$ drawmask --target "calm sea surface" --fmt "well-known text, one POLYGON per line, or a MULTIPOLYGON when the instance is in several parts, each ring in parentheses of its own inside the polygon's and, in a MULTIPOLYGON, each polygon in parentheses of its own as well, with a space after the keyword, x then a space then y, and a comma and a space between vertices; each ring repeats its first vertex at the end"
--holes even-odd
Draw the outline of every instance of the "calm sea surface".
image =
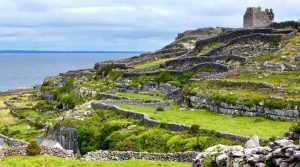
POLYGON ((54 75, 71 70, 74 70, 88 68, 92 68, 96 62, 110 60, 114 60, 134 56, 139 54, 135 52, 131 53, 126 52, 122 53, 116 53, 112 52, 110 53, 0 53, 0 91, 4 91, 9 90, 27 87, 39 84, 41 84, 43 80, 46 76, 54 75))

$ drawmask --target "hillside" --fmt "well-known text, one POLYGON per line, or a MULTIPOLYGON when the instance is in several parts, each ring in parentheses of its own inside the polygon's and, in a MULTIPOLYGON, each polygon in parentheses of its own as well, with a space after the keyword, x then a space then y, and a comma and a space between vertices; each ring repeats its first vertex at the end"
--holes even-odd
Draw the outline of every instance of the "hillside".
POLYGON ((190 161, 193 155, 207 148, 218 144, 231 145, 243 144, 253 136, 258 136, 263 146, 268 142, 284 136, 294 140, 299 139, 299 125, 294 121, 299 119, 300 107, 300 41, 299 22, 272 23, 269 28, 251 29, 213 28, 201 28, 180 33, 173 42, 159 50, 121 60, 96 63, 93 69, 77 70, 46 78, 40 90, 29 90, 0 94, 0 108, 2 119, 0 123, 0 133, 13 138, 29 141, 41 136, 51 140, 58 141, 63 148, 82 154, 81 160, 104 160, 96 154, 98 150, 147 152, 143 158, 139 157, 135 159, 190 161), (196 151, 192 154, 184 154, 185 158, 177 157, 175 153, 187 151, 196 151), (174 153, 167 156, 157 157, 150 153, 174 153))

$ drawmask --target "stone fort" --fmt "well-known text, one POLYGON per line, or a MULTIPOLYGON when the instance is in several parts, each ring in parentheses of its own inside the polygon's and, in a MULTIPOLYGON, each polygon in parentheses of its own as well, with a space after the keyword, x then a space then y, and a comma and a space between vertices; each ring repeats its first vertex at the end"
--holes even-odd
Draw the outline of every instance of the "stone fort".
POLYGON ((269 26, 273 21, 274 19, 274 14, 272 9, 269 9, 261 10, 261 7, 248 7, 244 16, 243 25, 244 28, 254 28, 265 27, 269 26))

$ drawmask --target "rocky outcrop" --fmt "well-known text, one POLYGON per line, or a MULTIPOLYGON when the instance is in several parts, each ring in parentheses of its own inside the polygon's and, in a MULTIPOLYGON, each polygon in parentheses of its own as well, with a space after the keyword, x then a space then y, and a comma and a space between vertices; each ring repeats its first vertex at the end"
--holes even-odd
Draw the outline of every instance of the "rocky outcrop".
POLYGON ((239 146, 232 146, 218 145, 208 148, 199 154, 197 156, 192 162, 192 167, 205 167, 209 166, 213 164, 221 166, 230 166, 237 167, 241 166, 248 167, 263 167, 267 166, 278 167, 293 167, 300 166, 300 146, 294 144, 292 140, 283 139, 270 142, 268 146, 264 147, 259 146, 254 136, 254 138, 249 139, 253 141, 248 141, 245 147, 239 146))
POLYGON ((127 65, 124 63, 107 62, 106 62, 99 62, 98 64, 97 62, 94 66, 94 69, 99 71, 100 70, 101 70, 108 67, 115 68, 123 69, 127 69, 127 65))
POLYGON ((48 139, 50 139, 58 142, 64 149, 69 150, 74 150, 72 151, 76 154, 79 153, 78 142, 78 137, 77 130, 76 128, 62 127, 63 126, 59 123, 54 127, 52 128, 48 127, 46 128, 45 133, 45 137, 48 139))
POLYGON ((191 160, 199 153, 195 152, 188 152, 168 153, 151 153, 141 152, 121 151, 105 151, 99 150, 97 151, 89 152, 81 158, 81 160, 90 161, 99 161, 120 160, 129 160, 142 159, 146 160, 165 161, 170 161, 187 162, 191 162, 191 160))

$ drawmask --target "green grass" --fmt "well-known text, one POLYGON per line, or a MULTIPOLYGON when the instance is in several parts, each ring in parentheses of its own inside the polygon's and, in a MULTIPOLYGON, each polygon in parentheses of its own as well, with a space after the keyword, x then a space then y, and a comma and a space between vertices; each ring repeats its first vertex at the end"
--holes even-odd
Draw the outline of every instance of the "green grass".
POLYGON ((285 71, 287 72, 283 72, 276 74, 270 74, 266 76, 264 76, 261 74, 245 74, 243 73, 238 76, 227 78, 234 81, 244 81, 263 82, 267 82, 272 84, 278 86, 281 84, 282 84, 282 88, 288 90, 300 90, 300 74, 299 72, 285 71))
POLYGON ((161 96, 154 96, 143 94, 128 92, 118 92, 117 95, 118 95, 130 98, 136 98, 146 100, 158 100, 162 101, 165 100, 165 97, 161 96))
POLYGON ((169 108, 165 108, 165 111, 156 111, 156 108, 152 108, 130 105, 120 105, 121 108, 143 113, 147 113, 151 118, 164 122, 172 122, 185 124, 189 125, 196 124, 200 124, 201 128, 213 130, 226 132, 235 134, 248 136, 257 135, 262 138, 267 139, 274 136, 283 136, 285 132, 287 132, 290 126, 294 123, 290 121, 276 121, 261 117, 247 117, 233 116, 223 115, 215 113, 205 110, 197 110, 193 111, 187 110, 179 110, 179 107, 173 105, 169 108))
POLYGON ((53 157, 49 156, 45 156, 39 155, 41 156, 13 156, 5 158, 1 161, 0 162, 0 166, 11 167, 20 167, 18 166, 27 167, 59 167, 57 166, 64 167, 87 167, 85 166, 94 167, 183 167, 187 166, 186 167, 190 166, 190 163, 170 162, 155 161, 143 160, 138 160, 116 161, 97 161, 91 162, 75 160, 68 160, 61 158, 53 157))
POLYGON ((135 68, 140 69, 151 67, 157 65, 158 65, 172 59, 173 58, 161 58, 163 59, 158 59, 153 61, 147 62, 143 64, 139 64, 135 66, 135 68))
POLYGON ((2 109, 4 110, 0 110, 0 119, 1 117, 0 122, 0 126, 4 126, 6 124, 8 125, 16 123, 18 120, 10 114, 10 113, 9 109, 2 109))

